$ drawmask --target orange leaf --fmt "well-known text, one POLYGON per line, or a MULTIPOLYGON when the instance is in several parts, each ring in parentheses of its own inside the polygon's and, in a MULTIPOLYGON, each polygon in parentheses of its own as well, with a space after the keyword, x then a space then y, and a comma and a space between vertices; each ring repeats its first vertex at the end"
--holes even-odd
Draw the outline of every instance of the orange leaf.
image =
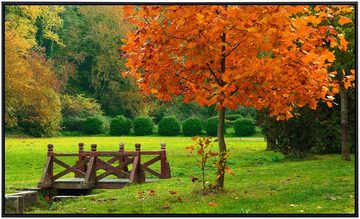
POLYGON ((341 26, 342 25, 352 22, 352 19, 350 18, 345 17, 341 16, 338 22, 341 26))
POLYGON ((208 202, 208 205, 211 206, 218 206, 220 205, 216 202, 208 202))
POLYGON ((326 102, 328 107, 332 108, 331 107, 333 106, 331 102, 326 102))
POLYGON ((344 51, 348 49, 347 48, 348 43, 343 34, 339 34, 338 36, 340 40, 341 49, 344 51))
POLYGON ((225 167, 225 171, 234 176, 235 175, 233 171, 227 166, 225 167))

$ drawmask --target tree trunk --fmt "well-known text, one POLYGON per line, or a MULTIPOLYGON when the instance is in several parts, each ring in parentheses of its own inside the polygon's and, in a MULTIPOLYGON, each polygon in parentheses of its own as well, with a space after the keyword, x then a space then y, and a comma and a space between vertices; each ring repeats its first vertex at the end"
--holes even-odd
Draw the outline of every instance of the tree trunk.
POLYGON ((341 111, 341 125, 342 145, 342 159, 348 161, 350 161, 350 157, 349 138, 348 120, 347 97, 347 93, 343 85, 344 84, 340 84, 340 91, 341 111))
POLYGON ((276 151, 278 149, 276 144, 271 137, 267 136, 266 137, 266 142, 267 144, 266 151, 276 151))
POLYGON ((223 189, 224 183, 225 170, 226 162, 226 147, 224 135, 225 131, 225 108, 223 107, 219 110, 218 119, 218 129, 217 134, 219 150, 219 163, 220 167, 218 170, 217 179, 216 184, 219 189, 223 189))

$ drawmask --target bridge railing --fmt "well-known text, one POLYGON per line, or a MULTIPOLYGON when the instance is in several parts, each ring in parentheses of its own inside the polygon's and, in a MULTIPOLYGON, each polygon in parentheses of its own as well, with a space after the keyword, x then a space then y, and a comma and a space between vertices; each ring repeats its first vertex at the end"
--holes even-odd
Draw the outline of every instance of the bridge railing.
POLYGON ((100 180, 110 175, 114 175, 118 178, 125 178, 129 179, 129 183, 141 183, 145 182, 145 172, 161 179, 171 178, 170 170, 170 166, 166 156, 166 144, 162 142, 160 151, 141 151, 141 144, 135 144, 135 151, 125 151, 123 143, 119 143, 119 151, 97 151, 97 144, 91 144, 91 151, 84 151, 84 143, 78 143, 79 149, 78 153, 55 153, 53 144, 49 144, 48 147, 47 159, 40 182, 38 187, 43 188, 50 188, 59 179, 71 173, 74 173, 76 178, 83 178, 82 185, 91 188, 100 180), (59 158, 63 157, 78 157, 75 165, 68 164, 59 158), (142 155, 154 155, 156 156, 145 162, 141 163, 141 159, 142 155), (160 171, 156 171, 148 167, 157 162, 160 162, 160 171), (55 163, 63 167, 64 170, 55 174, 54 171, 54 165, 55 163), (102 173, 98 171, 102 169, 102 173), (111 158, 106 160, 106 157, 111 158), (131 171, 129 167, 131 164, 131 171))

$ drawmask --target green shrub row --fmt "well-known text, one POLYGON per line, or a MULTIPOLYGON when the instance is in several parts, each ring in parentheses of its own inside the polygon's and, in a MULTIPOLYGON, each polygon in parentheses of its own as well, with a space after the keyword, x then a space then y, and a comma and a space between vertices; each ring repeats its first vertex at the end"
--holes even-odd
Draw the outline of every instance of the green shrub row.
MULTIPOLYGON (((204 124, 198 117, 192 117, 183 121, 182 126, 175 116, 169 116, 163 118, 158 125, 158 134, 164 136, 175 136, 179 135, 182 127, 182 134, 185 136, 194 136, 198 135, 202 132, 203 128, 208 136, 216 136, 218 127, 218 117, 210 117, 204 124)), ((135 118, 133 122, 122 115, 120 115, 111 119, 110 126, 110 135, 118 136, 119 135, 128 135, 132 127, 136 136, 152 135, 154 131, 154 124, 151 118, 146 116, 142 116, 135 118)), ((63 121, 63 126, 66 131, 82 131, 83 133, 92 135, 104 133, 106 120, 103 116, 97 116, 99 115, 85 118, 71 117, 65 118, 63 121)), ((255 134, 255 125, 252 120, 245 118, 241 118, 231 121, 236 136, 250 136, 255 134)), ((229 125, 225 122, 225 130, 229 125)))

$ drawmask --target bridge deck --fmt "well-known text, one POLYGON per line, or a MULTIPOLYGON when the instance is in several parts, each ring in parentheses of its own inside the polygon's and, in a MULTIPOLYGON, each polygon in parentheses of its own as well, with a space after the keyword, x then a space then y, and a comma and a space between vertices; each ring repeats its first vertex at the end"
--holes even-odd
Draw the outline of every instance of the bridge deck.
MULTIPOLYGON (((61 179, 55 180, 53 186, 52 184, 52 188, 59 189, 81 189, 102 188, 121 188, 129 184, 129 179, 123 178, 118 178, 114 179, 110 178, 105 178, 100 180, 94 184, 84 184, 84 178, 64 178, 66 179, 61 179)), ((154 182, 158 180, 159 179, 153 178, 147 178, 146 177, 145 182, 154 182)))

